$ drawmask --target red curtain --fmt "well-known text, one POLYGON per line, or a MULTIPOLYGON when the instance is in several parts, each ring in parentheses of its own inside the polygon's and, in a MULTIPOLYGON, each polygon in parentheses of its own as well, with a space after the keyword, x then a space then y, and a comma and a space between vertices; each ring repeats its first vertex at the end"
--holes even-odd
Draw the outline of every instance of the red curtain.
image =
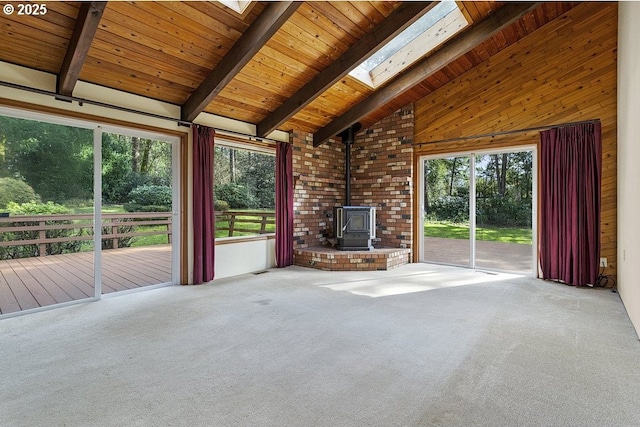
POLYGON ((215 245, 213 188, 214 182, 214 164, 213 159, 215 130, 205 126, 193 125, 193 219, 194 247, 193 280, 194 284, 204 283, 213 280, 214 274, 215 245))
POLYGON ((601 146, 601 127, 599 122, 595 122, 555 128, 541 132, 540 206, 541 210, 540 227, 540 262, 542 273, 544 279, 558 280, 571 285, 595 285, 598 277, 600 250, 600 209, 601 201, 600 190, 602 157, 601 146))
POLYGON ((276 206, 276 264, 279 268, 288 266, 293 264, 293 195, 294 187, 293 182, 292 159, 292 145, 288 143, 278 142, 276 149, 276 196, 275 200, 276 206))

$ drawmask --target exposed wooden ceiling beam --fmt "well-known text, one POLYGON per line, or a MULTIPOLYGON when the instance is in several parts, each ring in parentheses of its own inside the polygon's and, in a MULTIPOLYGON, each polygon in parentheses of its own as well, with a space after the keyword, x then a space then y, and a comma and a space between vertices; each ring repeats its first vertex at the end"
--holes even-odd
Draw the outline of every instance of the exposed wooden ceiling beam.
POLYGON ((57 92, 62 95, 71 96, 76 84, 94 37, 107 2, 85 2, 80 7, 73 32, 62 65, 58 78, 57 85, 57 92))
POLYGON ((267 7, 262 12, 236 42, 225 56, 209 74, 182 106, 182 119, 186 121, 193 121, 239 72, 288 19, 302 3, 289 1, 285 2, 276 1, 268 3, 267 7))
POLYGON ((317 147, 369 114, 426 79, 426 78, 454 61, 497 33, 513 23, 532 10, 538 7, 542 3, 508 3, 485 19, 460 35, 446 42, 438 51, 414 65, 390 83, 372 94, 367 98, 315 133, 313 137, 313 145, 317 147))
POLYGON ((369 56, 417 20, 439 2, 405 2, 393 11, 389 16, 352 46, 326 68, 283 103, 274 111, 257 125, 257 136, 265 137, 327 90, 361 63, 369 56))

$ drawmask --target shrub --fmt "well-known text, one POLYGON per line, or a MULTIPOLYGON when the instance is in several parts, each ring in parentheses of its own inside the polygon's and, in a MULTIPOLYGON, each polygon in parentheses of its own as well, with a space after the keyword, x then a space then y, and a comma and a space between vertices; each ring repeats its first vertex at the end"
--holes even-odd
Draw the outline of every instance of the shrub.
POLYGON ((497 197, 478 198, 477 203, 477 220, 478 224, 502 227, 531 227, 531 200, 515 200, 510 197, 497 197))
POLYGON ((18 203, 35 202, 39 202, 40 198, 33 189, 33 188, 24 181, 12 178, 8 178, 0 178, 0 209, 5 209, 10 202, 18 203))
POLYGON ((427 217, 431 220, 440 221, 446 221, 456 223, 468 221, 469 210, 468 197, 464 196, 444 196, 437 199, 432 202, 427 213, 427 217))
MULTIPOLYGON (((71 214, 70 209, 52 202, 43 203, 33 202, 19 204, 11 201, 6 208, 11 215, 40 215, 71 214)), ((39 245, 33 244, 28 245, 21 245, 6 247, 0 247, 0 259, 9 259, 39 256, 40 252, 39 245)), ((80 252, 83 242, 79 241, 70 241, 71 242, 48 243, 46 249, 46 255, 80 252)), ((39 231, 28 231, 1 233, 2 229, 0 226, 0 232, 4 241, 23 240, 31 240, 39 238, 39 231)), ((46 238, 61 238, 77 236, 87 232, 78 229, 46 230, 46 238)), ((9 227, 32 226, 38 225, 36 221, 16 221, 4 225, 9 227)), ((72 221, 47 221, 45 225, 62 224, 72 224, 72 221)))
POLYGON ((18 204, 20 203, 10 202, 7 207, 7 211, 12 215, 44 215, 67 214, 72 214, 71 210, 65 206, 57 204, 53 202, 42 203, 34 201, 29 201, 29 202, 18 204))
POLYGON ((153 206, 151 205, 171 207, 172 203, 172 191, 170 187, 157 185, 145 185, 137 187, 128 194, 129 203, 144 206, 153 206))
POLYGON ((123 208, 128 212, 168 212, 171 210, 170 206, 162 205, 142 205, 135 203, 124 203, 123 208))
POLYGON ((249 190, 246 186, 237 184, 220 184, 215 187, 215 195, 217 199, 226 201, 231 209, 253 209, 258 207, 258 202, 256 198, 249 190))
POLYGON ((215 200, 214 203, 214 210, 217 211, 227 211, 230 209, 229 204, 229 203, 223 200, 215 200))
MULTIPOLYGON (((531 200, 517 200, 509 196, 496 196, 491 197, 478 197, 476 201, 476 209, 477 215, 476 220, 478 225, 486 226, 509 227, 531 227, 531 200)), ((426 214, 427 219, 433 221, 443 221, 455 223, 459 223, 467 221, 469 208, 467 196, 445 196, 439 198, 432 202, 426 214)))

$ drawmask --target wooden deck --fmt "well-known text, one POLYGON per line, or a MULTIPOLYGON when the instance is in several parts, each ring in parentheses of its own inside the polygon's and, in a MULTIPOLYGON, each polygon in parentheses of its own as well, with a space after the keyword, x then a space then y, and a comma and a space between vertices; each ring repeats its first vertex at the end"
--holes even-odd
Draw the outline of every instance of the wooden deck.
MULTIPOLYGON (((87 298, 94 296, 93 252, 26 258, 0 261, 0 314, 4 314, 87 298)), ((171 245, 155 245, 143 247, 108 250, 102 251, 102 294, 147 286, 171 281, 171 245)))

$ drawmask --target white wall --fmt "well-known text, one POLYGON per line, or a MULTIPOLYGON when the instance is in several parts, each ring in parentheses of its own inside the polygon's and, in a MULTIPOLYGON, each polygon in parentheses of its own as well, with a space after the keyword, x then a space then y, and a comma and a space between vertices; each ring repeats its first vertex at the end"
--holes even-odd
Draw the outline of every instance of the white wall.
POLYGON ((621 1, 619 5, 618 48, 618 209, 617 219, 618 227, 618 290, 636 331, 640 334, 640 164, 640 125, 638 121, 640 114, 640 55, 638 55, 638 40, 640 40, 640 2, 621 1))
POLYGON ((264 239, 241 242, 230 244, 220 244, 216 245, 215 254, 215 279, 216 279, 264 270, 275 266, 275 239, 264 239))

